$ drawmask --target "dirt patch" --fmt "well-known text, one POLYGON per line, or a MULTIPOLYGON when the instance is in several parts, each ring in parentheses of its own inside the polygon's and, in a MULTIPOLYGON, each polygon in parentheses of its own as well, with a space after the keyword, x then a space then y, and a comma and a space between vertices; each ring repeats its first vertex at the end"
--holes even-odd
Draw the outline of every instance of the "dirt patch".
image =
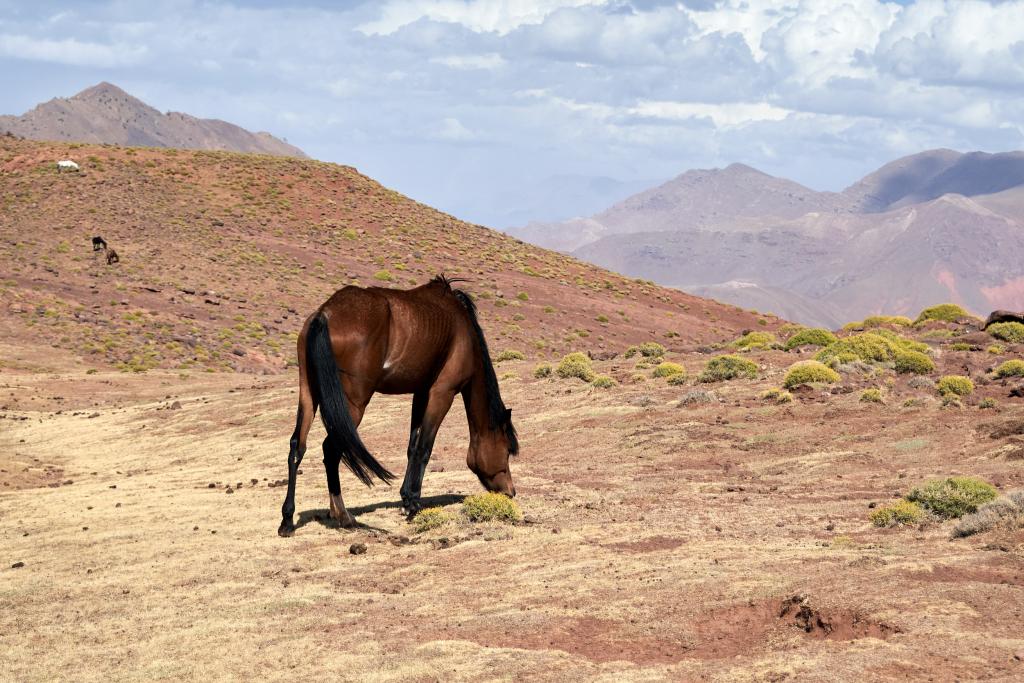
POLYGON ((980 583, 1002 585, 1024 586, 1024 570, 1018 569, 1001 569, 986 567, 972 567, 938 566, 927 572, 917 572, 910 575, 914 579, 925 581, 948 583, 980 583))
POLYGON ((60 467, 17 456, 0 455, 0 491, 16 490, 48 487, 52 488, 73 483, 64 476, 64 470, 60 467))
POLYGON ((630 553, 643 553, 675 549, 681 546, 685 543, 684 539, 665 536, 653 536, 653 537, 631 541, 627 541, 609 544, 603 546, 607 548, 630 553))
POLYGON ((899 630, 894 627, 868 618, 853 610, 835 610, 819 609, 812 606, 806 596, 795 596, 730 606, 710 613, 697 624, 697 646, 687 655, 703 659, 729 658, 763 649, 777 640, 797 635, 814 639, 845 641, 863 638, 885 638, 899 630))

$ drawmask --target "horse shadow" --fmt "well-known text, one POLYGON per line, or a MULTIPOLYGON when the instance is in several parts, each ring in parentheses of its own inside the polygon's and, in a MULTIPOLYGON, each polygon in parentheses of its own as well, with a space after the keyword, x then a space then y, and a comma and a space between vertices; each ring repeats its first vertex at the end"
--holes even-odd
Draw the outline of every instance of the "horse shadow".
MULTIPOLYGON (((348 507, 348 511, 356 518, 356 529, 371 530, 387 534, 392 532, 360 522, 359 517, 363 514, 383 509, 401 509, 401 501, 383 501, 378 503, 354 507, 348 507)), ((299 512, 295 526, 296 530, 310 523, 315 522, 327 528, 341 528, 337 520, 331 518, 329 508, 317 508, 299 512)), ((440 495, 421 497, 422 508, 437 507, 443 507, 462 503, 467 496, 463 494, 441 494, 440 495)))

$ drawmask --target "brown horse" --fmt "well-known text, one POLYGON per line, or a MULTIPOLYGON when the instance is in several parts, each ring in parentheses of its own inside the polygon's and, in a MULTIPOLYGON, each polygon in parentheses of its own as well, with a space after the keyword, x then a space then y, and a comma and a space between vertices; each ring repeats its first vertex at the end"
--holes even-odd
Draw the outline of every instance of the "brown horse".
POLYGON ((495 373, 472 300, 465 292, 451 287, 452 280, 440 275, 424 285, 410 290, 349 286, 339 290, 306 321, 297 343, 300 384, 296 426, 290 442, 288 486, 278 534, 292 536, 296 474, 306 449, 306 439, 318 406, 327 432, 323 449, 332 516, 346 529, 356 524, 341 499, 338 465, 342 461, 364 484, 371 485, 375 476, 388 483, 395 477, 368 452, 356 431, 373 393, 413 394, 407 469, 401 491, 403 511, 411 516, 421 509, 421 484, 438 430, 456 395, 462 393, 470 434, 467 464, 487 490, 515 496, 508 458, 518 452, 518 441, 511 414, 502 401, 495 373))

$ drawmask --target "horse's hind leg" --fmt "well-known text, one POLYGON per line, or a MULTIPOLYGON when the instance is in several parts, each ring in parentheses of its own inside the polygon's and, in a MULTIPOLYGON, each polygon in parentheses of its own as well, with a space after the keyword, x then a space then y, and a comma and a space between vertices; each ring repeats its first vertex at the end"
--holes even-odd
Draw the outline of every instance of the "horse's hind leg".
POLYGON ((290 447, 288 459, 288 480, 286 497, 282 507, 282 521, 278 531, 280 536, 285 537, 292 536, 295 530, 293 519, 295 508, 295 492, 298 470, 306 450, 307 436, 313 420, 316 410, 309 387, 306 381, 304 372, 300 372, 300 380, 299 403, 297 411, 295 429, 290 440, 290 447))
MULTIPOLYGON (((330 447, 330 435, 323 442, 324 463, 327 479, 330 503, 330 516, 337 520, 342 528, 354 528, 356 524, 355 520, 345 507, 340 487, 339 466, 341 461, 340 450, 330 447)), ((359 427, 367 403, 363 400, 357 387, 350 392, 346 392, 350 398, 349 407, 350 414, 354 426, 359 427), (358 403, 352 401, 352 395, 359 399, 358 403)))

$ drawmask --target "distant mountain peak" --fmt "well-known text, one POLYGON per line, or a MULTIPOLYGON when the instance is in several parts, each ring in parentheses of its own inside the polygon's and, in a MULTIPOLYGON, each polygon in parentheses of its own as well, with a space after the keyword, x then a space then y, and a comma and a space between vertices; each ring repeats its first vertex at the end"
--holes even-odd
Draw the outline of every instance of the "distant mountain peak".
POLYGON ((200 119, 187 114, 172 112, 165 114, 113 84, 103 81, 87 88, 69 98, 55 98, 40 105, 20 116, 0 116, 0 133, 9 132, 33 140, 53 140, 192 149, 224 150, 306 158, 301 150, 266 132, 253 133, 236 125, 216 119, 200 119))

